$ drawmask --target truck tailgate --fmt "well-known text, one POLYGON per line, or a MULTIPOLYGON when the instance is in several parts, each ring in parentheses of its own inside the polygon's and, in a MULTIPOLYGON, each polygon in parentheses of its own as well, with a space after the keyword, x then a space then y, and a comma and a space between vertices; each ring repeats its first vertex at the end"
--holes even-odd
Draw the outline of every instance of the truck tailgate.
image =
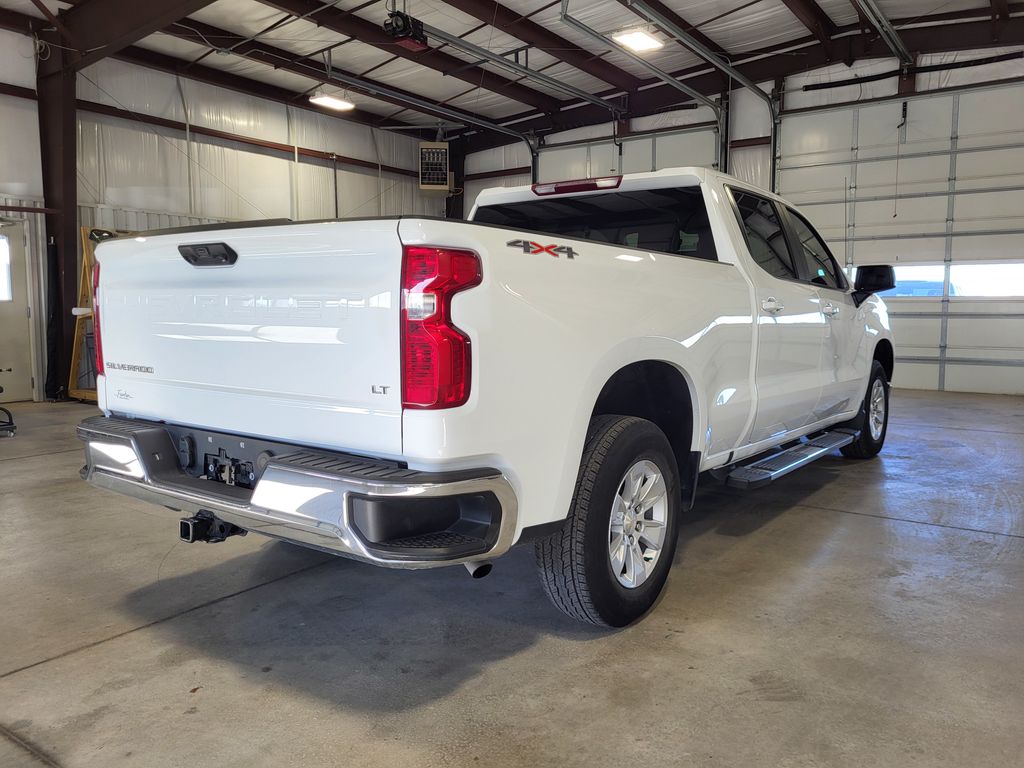
POLYGON ((401 454, 400 319, 401 246, 395 220, 358 220, 192 231, 110 241, 97 248, 100 271, 99 310, 105 373, 98 383, 101 408, 116 413, 230 432, 386 456, 401 454), (196 266, 185 259, 178 247, 221 243, 237 253, 237 262, 226 266, 196 266))

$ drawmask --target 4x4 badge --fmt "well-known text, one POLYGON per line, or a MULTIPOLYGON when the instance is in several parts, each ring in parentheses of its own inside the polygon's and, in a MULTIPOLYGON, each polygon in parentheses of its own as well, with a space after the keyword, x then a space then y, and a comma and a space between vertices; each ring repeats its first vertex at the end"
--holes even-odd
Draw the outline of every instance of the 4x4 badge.
POLYGON ((538 254, 545 253, 557 259, 560 254, 563 255, 568 259, 574 259, 578 252, 574 251, 570 246, 561 246, 556 244, 546 245, 537 242, 526 240, 512 240, 507 242, 507 247, 516 248, 521 249, 524 254, 538 254))

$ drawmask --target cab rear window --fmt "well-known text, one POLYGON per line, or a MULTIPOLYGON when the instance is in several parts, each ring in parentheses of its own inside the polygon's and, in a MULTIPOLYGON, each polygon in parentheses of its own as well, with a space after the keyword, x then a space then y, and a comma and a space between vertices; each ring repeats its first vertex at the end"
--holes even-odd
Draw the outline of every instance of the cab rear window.
POLYGON ((661 252, 717 261, 717 253, 703 196, 699 187, 686 188, 631 191, 618 191, 586 196, 535 200, 479 207, 475 212, 474 221, 513 229, 618 245, 635 249, 661 252))

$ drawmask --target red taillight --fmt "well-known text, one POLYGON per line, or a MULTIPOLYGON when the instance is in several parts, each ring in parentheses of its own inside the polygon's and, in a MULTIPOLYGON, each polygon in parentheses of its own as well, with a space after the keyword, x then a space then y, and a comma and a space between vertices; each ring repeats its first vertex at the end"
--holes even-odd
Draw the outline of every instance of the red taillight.
POLYGON ((539 196, 570 193, 574 193, 618 188, 621 183, 622 176, 610 176, 604 177, 532 184, 532 192, 539 196))
POLYGON ((469 338, 451 323, 451 300, 455 294, 480 283, 482 278, 479 256, 471 251, 429 246, 405 246, 403 250, 402 295, 402 390, 403 408, 435 409, 459 406, 468 401, 471 379, 471 351, 469 338))
POLYGON ((94 263, 92 277, 93 299, 93 329, 96 373, 97 377, 104 374, 104 362, 101 337, 98 293, 100 278, 100 265, 98 261, 94 263))

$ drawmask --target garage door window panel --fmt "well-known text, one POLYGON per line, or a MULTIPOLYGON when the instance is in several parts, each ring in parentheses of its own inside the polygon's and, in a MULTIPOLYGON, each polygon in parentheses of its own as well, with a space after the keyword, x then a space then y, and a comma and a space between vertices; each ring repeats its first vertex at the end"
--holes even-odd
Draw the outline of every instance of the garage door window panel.
POLYGON ((1002 264, 952 264, 950 271, 950 293, 955 296, 985 298, 1011 298, 1024 297, 1024 262, 1002 264))

